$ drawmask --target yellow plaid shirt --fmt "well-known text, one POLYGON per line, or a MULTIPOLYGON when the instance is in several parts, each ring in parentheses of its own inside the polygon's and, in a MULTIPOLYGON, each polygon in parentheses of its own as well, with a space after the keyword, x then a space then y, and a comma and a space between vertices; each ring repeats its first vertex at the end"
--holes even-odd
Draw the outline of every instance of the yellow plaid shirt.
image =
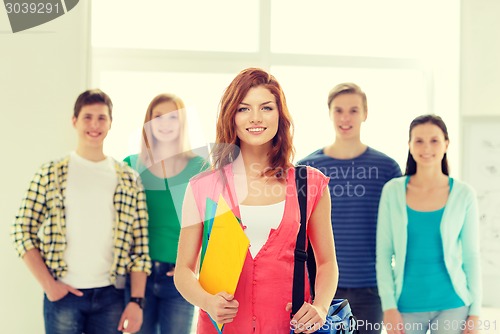
MULTIPOLYGON (((69 156, 57 161, 53 161, 43 165, 35 175, 23 199, 11 231, 11 235, 14 241, 18 254, 22 257, 28 251, 34 248, 38 249, 49 270, 55 278, 64 276, 67 271, 67 265, 63 259, 63 254, 66 247, 64 197, 66 188, 69 160, 69 156)), ((130 168, 121 162, 115 161, 115 168, 118 181, 113 200, 116 212, 113 236, 114 240, 114 255, 110 275, 111 282, 115 283, 117 277, 125 275, 129 272, 145 272, 149 274, 151 270, 151 260, 149 256, 148 241, 148 216, 144 190, 137 174, 130 168)))

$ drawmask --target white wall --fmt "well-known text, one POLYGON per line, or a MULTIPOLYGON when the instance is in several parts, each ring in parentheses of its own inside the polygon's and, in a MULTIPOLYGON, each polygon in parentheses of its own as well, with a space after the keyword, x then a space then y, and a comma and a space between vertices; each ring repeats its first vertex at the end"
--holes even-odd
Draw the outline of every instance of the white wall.
MULTIPOLYGON (((462 26, 461 49, 461 96, 460 107, 464 132, 469 123, 482 118, 487 120, 500 119, 500 23, 498 19, 500 12, 500 2, 496 0, 462 0, 462 26)), ((496 274, 483 274, 483 282, 484 296, 483 305, 496 308, 495 319, 488 320, 500 320, 500 288, 498 282, 500 278, 500 267, 496 274)), ((472 161, 465 156, 462 162, 464 171, 479 161, 472 161)), ((500 189, 499 178, 490 178, 490 189, 500 189)), ((489 214, 492 212, 481 212, 486 210, 483 204, 485 200, 480 198, 479 207, 481 214, 489 214)), ((500 125, 497 134, 494 142, 500 142, 500 125)), ((462 148, 467 147, 466 138, 462 138, 462 148)), ((498 212, 498 200, 493 210, 498 212)), ((476 190, 480 190, 478 185, 472 183, 476 190)), ((497 218, 494 224, 500 224, 497 218)), ((481 231, 482 235, 489 232, 481 231)), ((500 327, 495 329, 500 332, 500 327)), ((472 182, 466 178, 465 181, 472 182)))
POLYGON ((74 147, 76 141, 71 124, 72 108, 75 100, 79 93, 87 88, 88 70, 88 36, 87 1, 81 1, 74 9, 53 21, 29 30, 13 34, 5 11, 0 6, 0 107, 2 118, 0 136, 0 149, 2 153, 1 174, 3 178, 0 190, 0 283, 2 294, 0 301, 0 324, 2 333, 24 334, 29 333, 43 333, 42 308, 42 291, 15 252, 9 236, 11 224, 29 181, 41 163, 62 156, 74 147))
POLYGON ((462 0, 461 63, 461 110, 462 116, 500 116, 500 23, 499 19, 500 11, 500 0, 462 0))

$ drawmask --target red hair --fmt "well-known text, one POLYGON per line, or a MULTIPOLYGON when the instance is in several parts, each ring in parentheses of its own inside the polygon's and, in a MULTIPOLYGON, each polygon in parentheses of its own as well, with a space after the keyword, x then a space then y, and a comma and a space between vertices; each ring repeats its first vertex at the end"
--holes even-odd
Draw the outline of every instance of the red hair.
POLYGON ((226 89, 220 101, 220 109, 217 121, 216 132, 216 144, 212 152, 212 158, 213 168, 221 168, 234 160, 238 154, 236 146, 240 145, 236 132, 235 115, 239 105, 243 100, 251 88, 260 86, 266 88, 274 95, 279 113, 279 121, 277 134, 272 140, 272 147, 268 155, 270 165, 264 173, 266 176, 286 177, 283 171, 292 165, 291 163, 294 153, 294 149, 292 141, 293 133, 293 122, 286 104, 285 96, 281 87, 276 78, 264 70, 257 68, 249 68, 242 71, 237 75, 226 89))

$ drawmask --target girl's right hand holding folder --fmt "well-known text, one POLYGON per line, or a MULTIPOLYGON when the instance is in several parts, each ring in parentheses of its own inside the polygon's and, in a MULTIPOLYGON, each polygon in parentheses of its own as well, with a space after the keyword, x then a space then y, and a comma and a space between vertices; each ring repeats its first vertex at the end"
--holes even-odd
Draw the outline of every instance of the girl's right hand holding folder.
POLYGON ((239 304, 237 300, 234 299, 235 296, 223 291, 218 293, 214 295, 210 295, 205 301, 204 306, 202 309, 207 312, 214 321, 219 324, 223 324, 232 322, 235 317, 237 313, 239 304))

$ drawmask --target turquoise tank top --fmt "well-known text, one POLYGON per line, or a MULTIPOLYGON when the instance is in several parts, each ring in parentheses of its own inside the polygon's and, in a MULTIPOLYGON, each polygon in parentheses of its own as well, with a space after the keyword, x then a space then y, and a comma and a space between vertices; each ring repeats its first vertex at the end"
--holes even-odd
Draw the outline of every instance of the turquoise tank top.
MULTIPOLYGON (((407 229, 408 240, 402 292, 398 301, 398 308, 400 312, 428 312, 456 308, 465 305, 455 291, 444 261, 444 254, 440 226, 445 207, 434 211, 420 211, 414 210, 407 205, 408 224, 407 229)), ((453 179, 449 177, 450 192, 453 186, 453 179)), ((406 185, 411 177, 407 176, 406 185)))

